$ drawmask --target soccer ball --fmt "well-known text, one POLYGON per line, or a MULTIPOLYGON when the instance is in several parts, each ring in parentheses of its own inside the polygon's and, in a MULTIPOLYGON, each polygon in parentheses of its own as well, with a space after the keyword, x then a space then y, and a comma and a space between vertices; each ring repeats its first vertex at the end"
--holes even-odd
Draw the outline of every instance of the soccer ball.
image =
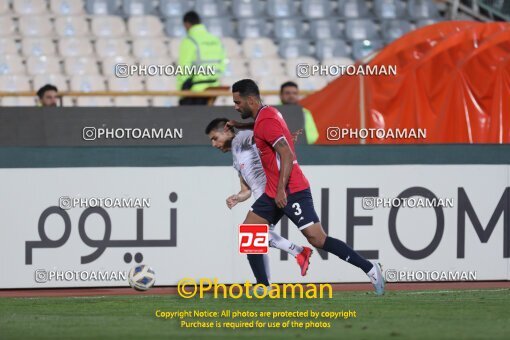
POLYGON ((155 274, 154 270, 150 267, 142 264, 132 268, 129 273, 128 277, 128 281, 131 287, 136 290, 145 291, 149 289, 154 285, 155 281, 155 274))

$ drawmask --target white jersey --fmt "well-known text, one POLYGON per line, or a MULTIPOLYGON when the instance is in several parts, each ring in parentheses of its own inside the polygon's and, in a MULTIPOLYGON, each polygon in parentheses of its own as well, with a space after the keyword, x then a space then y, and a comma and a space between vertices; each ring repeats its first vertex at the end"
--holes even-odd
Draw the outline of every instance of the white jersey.
POLYGON ((233 166, 248 185, 253 193, 255 200, 259 198, 264 193, 266 184, 266 178, 259 155, 258 149, 253 141, 253 130, 244 130, 238 132, 232 141, 233 166))

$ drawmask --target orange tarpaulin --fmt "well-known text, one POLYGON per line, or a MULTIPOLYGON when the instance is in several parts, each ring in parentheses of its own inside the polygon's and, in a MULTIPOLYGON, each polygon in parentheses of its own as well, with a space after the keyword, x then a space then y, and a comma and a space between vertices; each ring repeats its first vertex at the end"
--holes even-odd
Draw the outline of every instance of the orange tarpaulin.
POLYGON ((342 76, 320 91, 303 99, 300 103, 312 112, 320 135, 317 144, 360 143, 360 139, 347 136, 337 141, 327 140, 327 129, 333 127, 395 130, 412 129, 426 129, 426 138, 421 139, 407 138, 367 138, 365 142, 375 144, 402 143, 510 143, 510 23, 443 22, 413 31, 384 48, 368 65, 397 65, 397 75, 365 76, 342 76))

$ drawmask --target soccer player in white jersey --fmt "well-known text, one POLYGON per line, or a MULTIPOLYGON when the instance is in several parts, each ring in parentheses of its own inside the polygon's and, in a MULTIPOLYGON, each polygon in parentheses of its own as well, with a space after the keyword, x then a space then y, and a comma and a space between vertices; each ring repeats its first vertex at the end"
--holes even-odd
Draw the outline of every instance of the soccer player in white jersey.
MULTIPOLYGON (((231 209, 239 203, 248 200, 253 195, 255 199, 261 196, 264 192, 266 184, 266 178, 257 149, 253 141, 253 131, 249 130, 234 132, 233 128, 224 128, 229 120, 225 118, 218 118, 211 121, 206 128, 205 132, 211 140, 211 145, 225 153, 231 151, 233 156, 233 166, 238 172, 240 180, 240 191, 236 194, 229 196, 226 201, 227 206, 231 209)), ((295 244, 284 238, 273 231, 274 226, 270 226, 269 237, 269 246, 280 249, 290 254, 296 258, 297 262, 301 269, 301 275, 306 275, 309 264, 309 259, 312 253, 312 249, 308 247, 303 247, 295 244)), ((253 256, 263 256, 265 269, 268 281, 270 277, 268 254, 260 255, 254 254, 253 256)), ((249 254, 248 257, 256 278, 258 279, 257 271, 260 268, 254 268, 249 254)))

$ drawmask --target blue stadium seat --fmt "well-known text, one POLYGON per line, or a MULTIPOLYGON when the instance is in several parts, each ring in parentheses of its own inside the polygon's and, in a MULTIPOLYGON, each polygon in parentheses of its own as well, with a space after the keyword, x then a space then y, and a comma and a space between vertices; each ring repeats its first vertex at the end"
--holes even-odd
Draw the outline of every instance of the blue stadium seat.
POLYGON ((310 21, 310 34, 311 38, 315 40, 328 39, 337 39, 342 37, 342 35, 339 23, 334 19, 319 19, 310 21))
POLYGON ((178 17, 182 18, 185 13, 193 8, 193 2, 189 0, 160 0, 159 5, 159 12, 162 17, 178 17))
POLYGON ((386 43, 389 43, 395 40, 412 30, 412 25, 408 21, 404 20, 387 20, 382 22, 381 31, 382 31, 382 35, 386 43))
POLYGON ((351 50, 349 46, 347 45, 345 41, 337 39, 323 39, 325 40, 320 40, 316 42, 316 55, 319 60, 323 60, 331 58, 342 57, 346 57, 350 56, 351 50))
POLYGON ((282 18, 293 17, 297 14, 296 2, 292 0, 268 0, 267 5, 267 15, 272 18, 282 18))
POLYGON ((313 55, 313 51, 308 40, 298 40, 291 39, 287 40, 282 40, 279 45, 279 52, 280 56, 287 59, 313 55))
POLYGON ((404 17, 406 13, 405 10, 405 4, 400 0, 374 0, 374 11, 377 18, 382 19, 393 19, 400 18, 404 17))
POLYGON ((203 18, 208 17, 219 17, 223 16, 226 12, 225 2, 218 0, 195 0, 195 4, 194 8, 197 13, 203 18))
POLYGON ((203 23, 207 28, 209 32, 217 36, 222 37, 229 37, 233 36, 234 29, 232 21, 228 18, 223 17, 219 18, 215 17, 216 18, 204 18, 203 23))
POLYGON ((238 35, 241 39, 250 38, 267 37, 270 33, 270 29, 266 21, 262 19, 249 18, 238 21, 237 30, 238 35))
POLYGON ((137 0, 123 0, 122 5, 122 11, 124 16, 128 17, 132 16, 147 15, 153 15, 155 12, 155 7, 151 1, 137 0))
POLYGON ((365 1, 353 0, 338 0, 338 13, 341 18, 353 19, 360 18, 364 18, 369 17, 369 12, 367 7, 365 1))
POLYGON ((372 20, 366 19, 359 19, 355 20, 350 20, 346 21, 345 33, 347 40, 361 40, 368 39, 379 38, 379 36, 376 24, 372 20))
POLYGON ((85 6, 87 13, 94 15, 116 15, 120 14, 119 3, 115 0, 86 0, 85 6))
POLYGON ((166 18, 165 21, 164 25, 166 34, 171 37, 182 37, 186 36, 186 31, 183 25, 182 18, 166 18))
POLYGON ((408 13, 409 17, 415 20, 421 19, 434 18, 440 17, 436 6, 432 0, 409 0, 408 5, 408 13))
POLYGON ((364 40, 358 40, 352 42, 352 54, 355 60, 359 60, 364 58, 383 47, 385 43, 379 39, 368 40, 370 39, 366 39, 364 40))
POLYGON ((245 18, 258 17, 264 12, 264 8, 260 0, 232 0, 232 12, 235 18, 245 18))
POLYGON ((325 18, 331 15, 331 4, 329 0, 303 0, 301 6, 301 12, 303 16, 309 19, 325 18))
POLYGON ((305 36, 304 26, 300 20, 296 19, 277 19, 274 24, 274 35, 277 40, 286 39, 294 39, 301 38, 305 36))

